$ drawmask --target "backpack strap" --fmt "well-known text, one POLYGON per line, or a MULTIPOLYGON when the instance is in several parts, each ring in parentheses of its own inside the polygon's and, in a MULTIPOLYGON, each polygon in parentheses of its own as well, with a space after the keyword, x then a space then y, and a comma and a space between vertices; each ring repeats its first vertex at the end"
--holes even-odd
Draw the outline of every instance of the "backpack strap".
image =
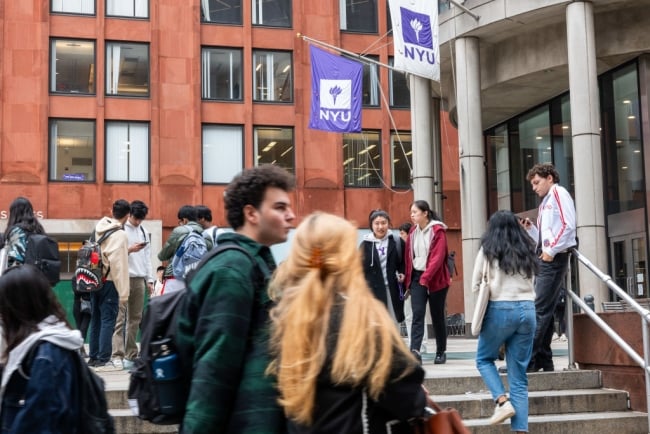
POLYGON ((146 241, 150 241, 147 238, 147 234, 144 229, 142 225, 140 223, 139 228, 140 228, 144 238, 145 243, 146 241))
MULTIPOLYGON (((105 232, 104 233, 96 242, 100 247, 101 249, 101 244, 111 235, 117 231, 121 229, 122 228, 116 227, 118 228, 113 228, 105 232)), ((106 279, 108 275, 110 272, 110 262, 109 264, 106 273, 102 276, 102 280, 106 279)), ((93 231, 90 241, 93 242, 95 241, 96 231, 93 231)))

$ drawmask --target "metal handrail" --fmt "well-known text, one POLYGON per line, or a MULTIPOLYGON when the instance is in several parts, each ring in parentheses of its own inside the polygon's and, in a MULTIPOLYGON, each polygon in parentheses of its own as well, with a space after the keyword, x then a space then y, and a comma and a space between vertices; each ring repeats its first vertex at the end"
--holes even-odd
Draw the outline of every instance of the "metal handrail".
MULTIPOLYGON (((567 279, 566 291, 570 298, 622 349, 644 370, 646 387, 646 398, 648 421, 650 427, 650 311, 642 306, 625 291, 618 286, 609 275, 605 274, 575 248, 569 250, 572 254, 622 299, 635 311, 641 316, 642 335, 643 341, 643 358, 628 344, 577 295, 573 291, 571 285, 571 278, 567 279)), ((574 356, 573 341, 573 303, 567 303, 566 311, 567 317, 567 333, 569 337, 568 346, 569 370, 576 369, 574 356)), ((570 276, 570 267, 571 261, 569 261, 569 271, 566 275, 570 276)))

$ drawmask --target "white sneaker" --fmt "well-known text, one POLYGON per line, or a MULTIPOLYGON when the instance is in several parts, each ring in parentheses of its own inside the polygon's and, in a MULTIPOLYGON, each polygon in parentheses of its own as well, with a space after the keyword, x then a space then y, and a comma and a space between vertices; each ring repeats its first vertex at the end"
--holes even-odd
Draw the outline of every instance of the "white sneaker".
POLYGON ((100 372, 105 372, 122 370, 123 368, 121 361, 121 360, 118 359, 114 359, 116 360, 106 362, 106 363, 102 365, 98 365, 93 367, 95 371, 100 372), (119 360, 119 365, 118 367, 117 361, 119 360))
POLYGON ((134 364, 135 363, 131 360, 127 359, 123 359, 122 362, 124 371, 125 370, 130 370, 133 368, 134 364))
POLYGON ((560 339, 558 335, 556 335, 558 334, 554 332, 552 337, 552 341, 558 341, 556 340, 560 339))
POLYGON ((492 416, 489 420, 489 424, 492 425, 498 424, 515 415, 515 411, 511 404, 509 400, 508 400, 501 404, 502 405, 497 404, 495 408, 494 414, 492 416))

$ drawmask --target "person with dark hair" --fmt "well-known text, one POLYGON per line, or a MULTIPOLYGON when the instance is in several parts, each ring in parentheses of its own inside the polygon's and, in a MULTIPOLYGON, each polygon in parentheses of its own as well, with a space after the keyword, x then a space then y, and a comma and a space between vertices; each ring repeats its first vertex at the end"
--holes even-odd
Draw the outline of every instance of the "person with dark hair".
POLYGON ((539 271, 535 281, 537 328, 535 334, 532 357, 528 368, 529 372, 554 370, 551 345, 554 328, 554 315, 560 296, 560 291, 567 273, 570 249, 576 246, 576 223, 574 202, 567 190, 559 184, 559 174, 551 163, 536 164, 528 171, 527 178, 534 192, 541 198, 536 225, 528 219, 520 221, 537 245, 539 271))
POLYGON ((262 165, 242 171, 232 180, 225 191, 225 205, 229 223, 235 231, 219 235, 219 245, 235 244, 246 250, 255 261, 243 252, 231 249, 214 256, 199 269, 192 279, 179 315, 176 339, 180 354, 193 354, 192 362, 184 366, 183 376, 191 379, 186 411, 179 432, 183 434, 217 432, 224 434, 286 433, 286 421, 282 410, 278 403, 278 393, 272 378, 264 374, 270 360, 268 344, 269 333, 268 314, 271 304, 267 291, 267 284, 260 275, 264 269, 270 274, 277 267, 269 246, 286 241, 294 220, 289 193, 294 187, 293 175, 276 165, 262 165))
POLYGON ((424 200, 417 200, 411 204, 411 218, 414 224, 406 241, 405 268, 405 285, 409 289, 413 314, 413 321, 411 331, 410 347, 415 356, 421 361, 420 351, 425 325, 426 304, 429 304, 436 341, 436 349, 435 364, 445 364, 446 360, 447 331, 445 309, 446 298, 450 283, 449 271, 447 265, 447 244, 446 231, 447 227, 424 200))
POLYGON ((151 296, 154 297, 161 295, 162 295, 162 291, 164 284, 164 274, 166 267, 161 265, 157 267, 156 272, 156 280, 154 286, 154 290, 151 296))
POLYGON ((7 224, 4 234, 5 244, 8 249, 8 266, 18 263, 23 265, 27 246, 27 241, 29 234, 45 234, 45 230, 34 214, 33 207, 30 201, 24 197, 18 197, 13 200, 10 206, 7 224))
POLYGON ((401 238, 395 238, 390 230, 390 217, 386 211, 378 209, 372 211, 369 216, 369 225, 371 232, 365 235, 360 245, 362 256, 362 266, 367 283, 376 298, 383 302, 393 320, 397 323, 404 321, 404 296, 403 289, 404 271, 404 244, 401 238))
POLYGON ((91 293, 91 318, 89 342, 89 357, 88 365, 99 371, 108 371, 121 369, 121 367, 114 365, 111 359, 112 349, 112 337, 120 305, 128 302, 129 290, 128 238, 123 227, 130 213, 130 203, 122 198, 114 202, 112 209, 112 217, 104 217, 97 223, 94 233, 94 239, 98 240, 106 233, 111 233, 100 246, 103 266, 102 274, 106 276, 103 287, 98 291, 91 293))
MULTIPOLYGON (((203 228, 198 222, 198 213, 196 207, 189 205, 185 205, 180 207, 177 214, 178 222, 178 226, 174 229, 164 245, 158 254, 158 258, 161 262, 166 263, 166 269, 164 275, 164 285, 161 293, 168 293, 184 289, 186 287, 185 282, 174 277, 173 272, 172 259, 188 234, 193 231, 199 234, 203 234, 203 228)), ((206 240, 208 249, 212 248, 210 243, 206 240)))
POLYGON ((137 200, 130 202, 131 210, 124 227, 128 240, 128 252, 129 290, 128 299, 125 304, 120 304, 112 340, 113 351, 112 356, 113 364, 118 368, 130 369, 138 355, 138 348, 136 344, 136 339, 143 313, 146 288, 150 294, 153 290, 154 279, 152 273, 150 239, 142 224, 148 213, 148 206, 142 201, 137 200))
POLYGON ((537 270, 535 246, 519 223, 517 216, 510 211, 501 210, 493 214, 488 223, 488 228, 481 240, 481 246, 475 262, 472 278, 472 287, 474 292, 478 292, 483 276, 484 262, 490 263, 488 270, 490 293, 490 297, 479 336, 476 357, 476 365, 496 404, 494 413, 490 420, 490 424, 498 424, 511 417, 511 430, 519 433, 528 432, 528 382, 526 372, 531 355, 536 324, 534 300, 535 296, 533 279, 537 270), (500 348, 504 343, 505 348, 510 399, 506 394, 495 364, 500 348))
POLYGON ((400 237, 405 243, 408 236, 409 232, 412 227, 412 223, 406 222, 405 222, 398 227, 400 237))
POLYGON ((341 217, 316 211, 297 227, 288 258, 278 268, 270 284, 271 297, 278 302, 271 312, 272 326, 271 349, 275 358, 268 371, 276 375, 281 404, 289 420, 285 433, 294 434, 350 433, 403 434, 415 432, 408 421, 425 415, 426 393, 422 386, 424 371, 403 343, 384 306, 368 290, 356 244, 356 227, 341 217))
POLYGON ((0 320, 2 327, 2 334, 7 346, 1 355, 4 367, 0 392, 2 407, 0 421, 3 433, 41 433, 64 434, 77 432, 80 407, 75 357, 84 342, 78 330, 72 330, 66 319, 65 311, 60 305, 45 276, 33 265, 21 265, 8 268, 0 279, 0 320))
POLYGON ((204 228, 203 234, 204 238, 208 239, 212 244, 212 248, 217 247, 217 237, 224 232, 211 222, 213 221, 211 209, 206 206, 202 205, 196 205, 197 213, 197 221, 204 228))

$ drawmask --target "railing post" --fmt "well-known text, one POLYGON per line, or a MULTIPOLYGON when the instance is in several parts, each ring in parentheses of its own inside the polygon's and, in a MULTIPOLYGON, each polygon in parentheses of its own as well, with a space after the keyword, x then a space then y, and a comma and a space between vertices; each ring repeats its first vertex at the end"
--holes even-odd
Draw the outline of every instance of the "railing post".
POLYGON ((567 370, 577 370, 574 354, 574 343, 573 339, 574 335, 573 312, 573 300, 570 295, 572 291, 571 266, 571 253, 569 253, 568 263, 568 267, 566 275, 566 283, 565 287, 566 289, 565 304, 566 326, 566 334, 568 338, 568 365, 567 370))

